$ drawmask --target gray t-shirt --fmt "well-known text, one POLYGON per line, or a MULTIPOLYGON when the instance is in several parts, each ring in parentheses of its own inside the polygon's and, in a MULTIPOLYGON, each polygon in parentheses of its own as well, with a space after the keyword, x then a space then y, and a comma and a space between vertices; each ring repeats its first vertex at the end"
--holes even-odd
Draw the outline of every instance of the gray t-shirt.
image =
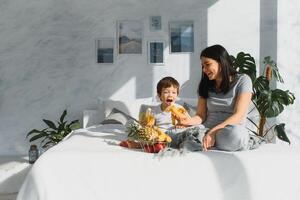
MULTIPOLYGON (((155 121, 155 125, 159 127, 160 128, 165 131, 173 128, 174 125, 172 123, 171 112, 166 112, 161 110, 161 103, 160 105, 154 106, 152 109, 153 115, 154 113, 155 121)), ((182 107, 182 106, 175 103, 175 105, 177 108, 182 107)))
MULTIPOLYGON (((236 77, 235 81, 231 84, 230 90, 225 94, 222 92, 209 91, 207 101, 207 116, 206 120, 203 124, 204 126, 208 128, 212 128, 218 124, 222 123, 225 120, 233 114, 235 104, 237 96, 242 93, 245 92, 252 92, 252 82, 249 76, 245 74, 237 74, 236 77)), ((245 123, 246 118, 242 120, 242 124, 245 123)))

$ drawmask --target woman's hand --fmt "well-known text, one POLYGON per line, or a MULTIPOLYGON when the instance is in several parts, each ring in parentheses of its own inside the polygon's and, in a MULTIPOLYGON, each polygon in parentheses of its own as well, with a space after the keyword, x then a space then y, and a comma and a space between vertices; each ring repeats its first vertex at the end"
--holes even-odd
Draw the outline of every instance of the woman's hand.
POLYGON ((215 142, 216 131, 210 131, 203 137, 202 142, 202 144, 203 150, 207 150, 212 147, 214 146, 215 142))

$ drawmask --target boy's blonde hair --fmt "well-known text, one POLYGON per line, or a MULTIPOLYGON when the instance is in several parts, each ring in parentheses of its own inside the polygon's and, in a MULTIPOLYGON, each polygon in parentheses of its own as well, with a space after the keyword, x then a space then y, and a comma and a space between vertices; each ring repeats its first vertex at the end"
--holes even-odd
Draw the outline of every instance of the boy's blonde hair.
POLYGON ((176 88, 177 88, 177 92, 179 95, 179 89, 180 85, 178 81, 175 78, 171 77, 167 76, 169 77, 165 77, 160 80, 157 84, 157 94, 161 95, 162 90, 165 88, 171 87, 172 86, 176 88))

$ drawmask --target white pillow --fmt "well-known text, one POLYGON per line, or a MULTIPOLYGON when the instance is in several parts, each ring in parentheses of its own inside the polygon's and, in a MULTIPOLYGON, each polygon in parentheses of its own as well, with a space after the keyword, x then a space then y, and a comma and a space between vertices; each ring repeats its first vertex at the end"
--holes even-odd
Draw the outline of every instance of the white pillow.
POLYGON ((107 117, 111 112, 113 109, 114 108, 115 108, 121 111, 138 120, 140 108, 142 104, 152 104, 153 102, 153 98, 151 97, 147 97, 149 98, 134 99, 114 100, 110 99, 106 99, 98 98, 98 110, 103 113, 103 118, 107 117))
POLYGON ((113 108, 112 111, 100 124, 122 124, 124 125, 130 121, 131 121, 131 122, 135 120, 135 119, 123 112, 115 108, 113 108))

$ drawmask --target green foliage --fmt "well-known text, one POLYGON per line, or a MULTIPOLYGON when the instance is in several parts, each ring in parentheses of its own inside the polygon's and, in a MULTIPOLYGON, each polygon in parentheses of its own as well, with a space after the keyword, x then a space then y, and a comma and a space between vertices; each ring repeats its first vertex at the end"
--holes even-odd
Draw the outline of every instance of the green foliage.
POLYGON ((289 143, 290 145, 290 141, 286 134, 284 127, 286 125, 283 123, 276 125, 274 129, 276 133, 278 138, 289 143))
POLYGON ((253 85, 253 94, 252 101, 260 115, 260 121, 258 126, 254 121, 250 120, 255 126, 258 130, 256 131, 250 130, 254 133, 261 136, 265 136, 273 127, 278 138, 289 143, 290 142, 285 132, 283 123, 274 125, 267 130, 263 130, 266 117, 267 118, 276 117, 283 111, 285 107, 294 103, 295 97, 293 93, 288 90, 284 91, 280 89, 276 89, 272 90, 269 85, 272 79, 283 83, 283 79, 280 74, 276 64, 269 56, 264 58, 263 63, 265 67, 264 73, 260 76, 256 77, 256 66, 254 58, 249 54, 243 52, 239 52, 236 57, 231 56, 233 63, 234 68, 238 71, 245 74, 249 75, 252 81, 253 85))
POLYGON ((236 58, 232 56, 231 57, 233 61, 233 65, 236 70, 242 73, 244 73, 248 75, 252 80, 253 82, 256 78, 256 66, 254 58, 249 54, 247 53, 241 52, 237 54, 236 58))
POLYGON ((79 120, 75 120, 68 123, 65 119, 65 118, 67 114, 67 110, 64 110, 57 124, 49 120, 43 119, 43 121, 48 127, 44 129, 40 130, 34 129, 27 133, 26 139, 30 136, 29 142, 36 141, 34 140, 42 139, 40 144, 42 148, 46 148, 50 146, 52 146, 58 143, 59 142, 73 130, 79 128, 80 126, 79 120))

